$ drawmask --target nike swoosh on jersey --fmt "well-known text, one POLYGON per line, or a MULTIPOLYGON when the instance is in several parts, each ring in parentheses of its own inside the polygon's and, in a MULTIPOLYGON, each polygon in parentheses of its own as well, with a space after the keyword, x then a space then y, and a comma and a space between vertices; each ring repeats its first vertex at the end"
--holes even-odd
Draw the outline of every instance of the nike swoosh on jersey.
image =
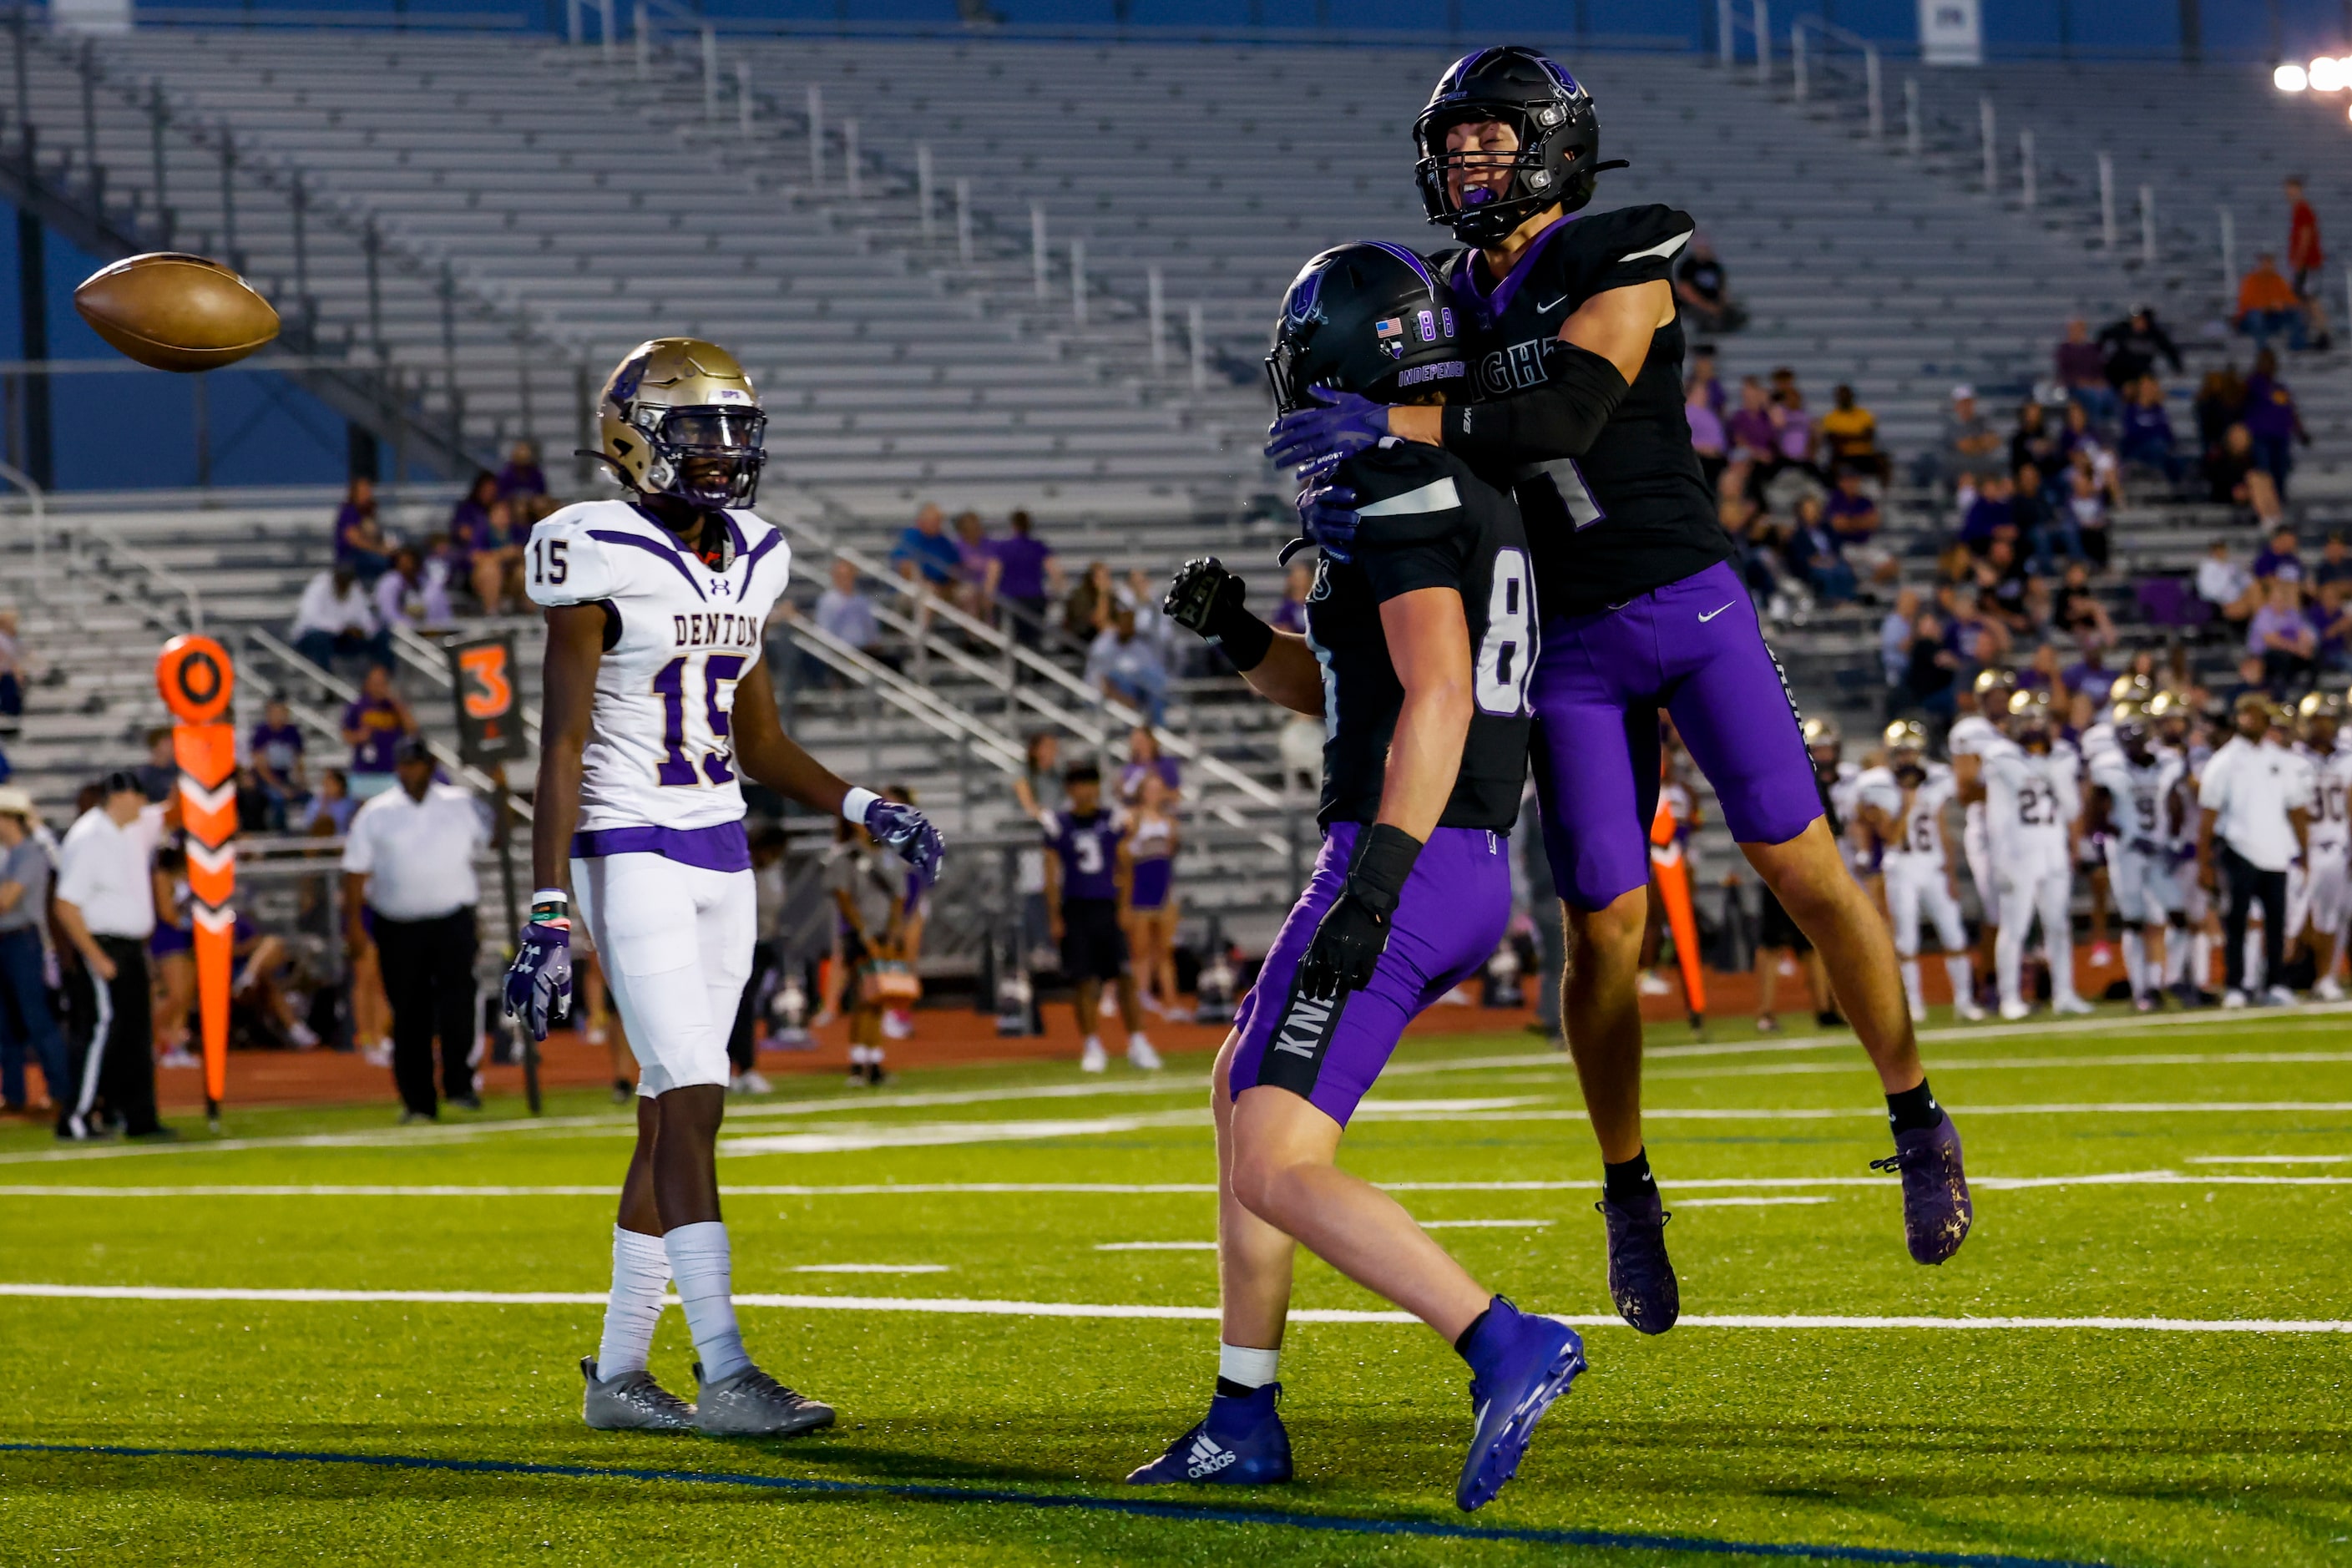
POLYGON ((1700 614, 1696 618, 1702 623, 1706 623, 1732 606, 1735 602, 1727 602, 1714 610, 1700 614))
POLYGON ((1461 504, 1454 479, 1446 476, 1417 489, 1357 508, 1359 518, 1368 518, 1420 514, 1458 508, 1461 504))
POLYGON ((1681 248, 1692 237, 1694 231, 1685 231, 1651 247, 1630 253, 1620 258, 1621 262, 1642 258, 1670 257, 1681 248))
POLYGON ((1548 312, 1558 308, 1566 302, 1568 296, 1564 295, 1551 300, 1538 303, 1536 309, 1538 313, 1548 312))

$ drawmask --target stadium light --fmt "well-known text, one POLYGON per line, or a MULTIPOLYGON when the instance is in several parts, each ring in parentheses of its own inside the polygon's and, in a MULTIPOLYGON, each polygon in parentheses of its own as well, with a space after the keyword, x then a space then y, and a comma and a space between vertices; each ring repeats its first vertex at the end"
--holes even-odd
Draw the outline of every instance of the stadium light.
POLYGON ((2307 68, 2306 78, 2308 88, 2315 92, 2330 93, 2343 90, 2347 85, 2344 62, 2330 57, 2319 57, 2313 59, 2307 68))
POLYGON ((2309 84, 2307 73, 2303 67, 2290 63, 2278 66, 2273 72, 2274 88, 2284 92, 2293 93, 2305 90, 2309 84))

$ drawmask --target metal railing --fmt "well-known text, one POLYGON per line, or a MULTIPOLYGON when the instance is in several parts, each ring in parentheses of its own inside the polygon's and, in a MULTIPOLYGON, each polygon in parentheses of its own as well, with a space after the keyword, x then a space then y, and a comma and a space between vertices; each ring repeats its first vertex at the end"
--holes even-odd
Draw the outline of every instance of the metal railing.
POLYGON ((1815 15, 1795 18, 1790 28, 1792 99, 1801 105, 1816 102, 1833 108, 1844 96, 1859 90, 1866 135, 1874 143, 1884 139, 1885 125, 1882 55, 1876 43, 1815 15), (1859 79, 1855 80, 1852 61, 1860 61, 1859 79))

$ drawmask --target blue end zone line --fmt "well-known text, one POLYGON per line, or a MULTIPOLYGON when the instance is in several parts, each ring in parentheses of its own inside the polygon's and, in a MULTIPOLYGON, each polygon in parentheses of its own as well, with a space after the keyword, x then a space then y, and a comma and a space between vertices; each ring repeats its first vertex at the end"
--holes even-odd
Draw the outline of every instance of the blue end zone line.
POLYGON ((1253 1509, 1202 1508, 1171 1502, 914 1483, 858 1482, 745 1473, 596 1467, 513 1461, 450 1459, 412 1456, 226 1448, 176 1448, 0 1442, 0 1452, 348 1465, 394 1469, 737 1486, 804 1494, 891 1497, 918 1500, 1055 1508, 1156 1519, 1276 1527, 1350 1534, 1387 1535, 1626 1550, 1951 1568, 2109 1568, 2104 1563, 2012 1555, 1737 1541, 1586 1530, 1487 1527, 1426 1520, 1367 1518, 1253 1509))

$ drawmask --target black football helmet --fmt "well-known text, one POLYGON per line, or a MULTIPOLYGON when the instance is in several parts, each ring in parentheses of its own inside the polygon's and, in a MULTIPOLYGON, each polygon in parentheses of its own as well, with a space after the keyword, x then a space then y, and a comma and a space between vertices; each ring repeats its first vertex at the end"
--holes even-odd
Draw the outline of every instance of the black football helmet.
POLYGON ((1309 390, 1318 385, 1390 404, 1412 401, 1417 391, 1466 383, 1468 371, 1459 319, 1450 291, 1419 255, 1404 247, 1384 242, 1357 242, 1325 249, 1304 266, 1286 292, 1265 363, 1278 414, 1286 415, 1314 402, 1309 390))
POLYGON ((1599 127, 1592 98, 1560 65, 1530 47, 1489 47, 1458 60, 1445 71, 1414 125, 1416 176, 1430 223, 1448 226, 1464 244, 1483 247, 1500 241, 1531 216, 1557 204, 1565 213, 1579 210, 1591 200, 1597 173, 1622 163, 1598 163, 1599 127), (1516 153, 1447 153, 1446 131, 1473 121, 1496 121, 1514 127, 1519 142, 1516 153), (1508 166, 1513 177, 1500 193, 1473 186, 1457 205, 1449 188, 1446 174, 1456 165, 1487 170, 1508 166))

